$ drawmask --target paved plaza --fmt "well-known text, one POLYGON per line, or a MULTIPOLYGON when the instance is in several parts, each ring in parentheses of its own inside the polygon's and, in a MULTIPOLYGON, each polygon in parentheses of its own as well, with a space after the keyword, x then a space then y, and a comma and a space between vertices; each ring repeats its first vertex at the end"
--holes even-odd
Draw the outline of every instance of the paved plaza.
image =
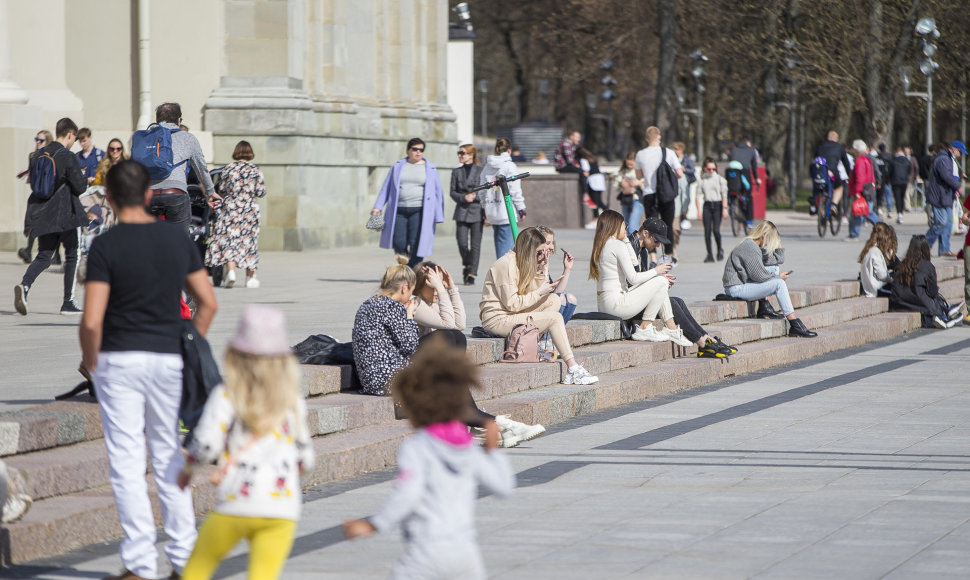
MULTIPOLYGON (((233 333, 243 306, 249 303, 272 304, 287 313, 290 339, 294 344, 311 334, 329 334, 342 341, 350 341, 354 315, 362 300, 376 292, 381 274, 392 261, 392 251, 378 249, 376 234, 370 246, 301 252, 262 252, 258 275, 263 285, 258 289, 216 289, 220 307, 210 331, 210 340, 218 357, 233 333)), ((0 254, 0 290, 8 293, 0 296, 0 334, 4 337, 0 358, 5 377, 0 381, 0 412, 43 403, 81 381, 75 370, 81 360, 77 336, 77 319, 58 315, 61 298, 61 274, 51 271, 42 275, 30 292, 30 314, 25 318, 14 313, 12 287, 19 282, 25 267, 12 252, 0 254)), ((768 216, 779 226, 786 252, 785 268, 796 270, 789 282, 790 288, 836 280, 857 279, 860 242, 844 243, 845 226, 839 238, 818 239, 814 219, 806 214, 770 211, 768 216)), ((679 264, 673 273, 679 278, 671 293, 689 302, 712 299, 721 289, 722 262, 704 265, 703 227, 695 220, 693 228, 683 234, 679 264)), ((567 291, 579 296, 579 312, 596 310, 595 284, 587 278, 589 254, 594 232, 586 230, 564 230, 557 233, 559 245, 575 255, 576 263, 567 291)), ((468 329, 477 324, 481 284, 495 255, 490 231, 485 232, 478 283, 472 287, 460 286, 468 316, 468 329)), ((460 262, 453 234, 438 234, 433 259, 460 276, 460 262)), ((927 231, 924 214, 907 214, 907 224, 897 227, 901 249, 906 247, 910 235, 927 231)), ((737 243, 726 224, 722 229, 726 252, 737 243)), ((561 254, 553 263, 553 274, 561 272, 561 254)))
MULTIPOLYGON (((509 499, 482 498, 478 503, 479 536, 490 578, 568 579, 657 578, 668 579, 809 578, 966 578, 970 570, 970 462, 966 442, 970 434, 970 386, 965 376, 970 349, 970 329, 958 328, 946 332, 916 331, 911 338, 832 355, 805 364, 764 372, 660 400, 638 403, 554 425, 547 434, 508 452, 520 486, 509 499)), ((397 532, 351 543, 343 540, 338 526, 345 519, 373 513, 390 490, 391 469, 310 489, 294 549, 283 576, 288 579, 385 579, 402 546, 397 532)), ((11 577, 48 579, 91 578, 120 568, 116 544, 110 543, 7 570, 11 577)), ((218 578, 245 578, 246 552, 241 547, 222 566, 218 578)))

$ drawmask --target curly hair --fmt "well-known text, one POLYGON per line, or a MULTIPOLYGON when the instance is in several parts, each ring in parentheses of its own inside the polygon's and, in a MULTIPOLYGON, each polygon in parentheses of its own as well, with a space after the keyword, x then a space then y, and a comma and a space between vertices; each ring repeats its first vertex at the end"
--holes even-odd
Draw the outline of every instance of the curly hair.
POLYGON ((411 423, 415 428, 462 419, 467 416, 470 408, 469 388, 479 388, 478 367, 470 362, 462 350, 434 336, 421 346, 407 367, 398 372, 392 379, 391 392, 396 402, 404 408, 411 423))
POLYGON ((894 228, 890 225, 884 222, 874 224, 872 233, 863 248, 857 262, 862 263, 866 255, 872 247, 878 247, 887 261, 891 259, 898 251, 898 245, 896 234, 894 228))

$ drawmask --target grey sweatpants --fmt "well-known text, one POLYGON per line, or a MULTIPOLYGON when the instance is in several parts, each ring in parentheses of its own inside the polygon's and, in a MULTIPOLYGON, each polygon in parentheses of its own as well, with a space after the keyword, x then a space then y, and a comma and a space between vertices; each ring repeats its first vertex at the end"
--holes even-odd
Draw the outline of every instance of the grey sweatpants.
POLYGON ((484 580, 486 576, 480 552, 475 541, 435 542, 422 542, 412 539, 407 542, 404 554, 399 559, 395 565, 391 575, 392 580, 449 580, 453 579, 472 580, 484 580))

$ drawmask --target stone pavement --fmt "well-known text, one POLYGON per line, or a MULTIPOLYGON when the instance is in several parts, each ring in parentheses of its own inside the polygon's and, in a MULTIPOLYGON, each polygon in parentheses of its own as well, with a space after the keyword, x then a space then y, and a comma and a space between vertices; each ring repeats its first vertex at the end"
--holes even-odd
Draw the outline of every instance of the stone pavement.
MULTIPOLYGON (((970 432, 970 386, 965 373, 970 352, 970 329, 961 327, 948 331, 916 331, 907 338, 834 354, 799 365, 770 370, 658 400, 646 401, 574 419, 552 427, 547 434, 508 452, 519 481, 519 489, 506 501, 488 497, 478 501, 479 540, 491 578, 569 579, 656 578, 668 579, 789 578, 966 578, 970 572, 970 462, 966 442, 970 432)), ((384 579, 402 548, 398 532, 355 542, 344 542, 337 528, 342 520, 374 512, 388 492, 393 469, 313 488, 308 494, 295 546, 283 576, 288 579, 384 579)), ((120 567, 115 542, 5 570, 5 577, 58 579, 99 577, 120 567)), ((243 579, 247 553, 238 548, 216 577, 243 579)))
MULTIPOLYGON (((275 304, 287 313, 290 339, 294 344, 311 334, 324 333, 349 341, 355 312, 360 303, 374 292, 385 267, 392 263, 391 251, 377 248, 377 235, 370 246, 294 253, 270 252, 261 254, 261 289, 216 289, 220 307, 209 334, 215 353, 222 353, 245 303, 275 304)), ((0 256, 0 295, 0 333, 5 339, 0 347, 0 367, 5 370, 0 386, 0 412, 43 403, 81 381, 75 370, 80 359, 75 319, 59 315, 62 275, 50 271, 39 278, 30 294, 30 316, 22 317, 13 312, 12 287, 19 282, 25 267, 12 252, 0 256)), ((790 287, 842 279, 855 279, 858 273, 857 257, 862 243, 844 243, 845 227, 840 238, 818 238, 814 221, 807 214, 768 212, 780 229, 786 250, 786 268, 795 270, 790 287)), ((704 264, 703 226, 695 220, 694 227, 683 235, 674 294, 689 302, 710 299, 721 290, 722 263, 704 264)), ((579 312, 595 310, 595 284, 587 279, 589 254, 594 232, 583 230, 565 230, 558 232, 559 245, 574 254, 577 261, 567 290, 579 296, 579 312)), ((495 255, 490 231, 485 232, 478 283, 473 287, 460 286, 468 315, 468 330, 479 322, 477 305, 484 276, 495 255)), ((433 259, 460 275, 460 261, 453 235, 438 234, 433 259)), ((902 249, 908 244, 908 235, 926 232, 923 214, 908 214, 906 225, 897 228, 902 249)), ((737 243, 726 225, 722 229, 726 252, 737 243)), ((561 262, 554 262, 553 272, 560 272, 561 262)))

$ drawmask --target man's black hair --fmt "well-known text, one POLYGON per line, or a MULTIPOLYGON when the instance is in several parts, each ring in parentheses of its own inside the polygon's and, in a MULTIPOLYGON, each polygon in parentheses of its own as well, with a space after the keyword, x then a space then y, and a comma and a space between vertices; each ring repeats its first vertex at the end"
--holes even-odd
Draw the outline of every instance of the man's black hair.
POLYGON ((66 136, 73 131, 77 136, 78 130, 78 126, 69 118, 62 118, 56 122, 55 132, 56 138, 61 138, 66 136))
POLYGON ((147 171, 139 162, 128 160, 117 163, 109 170, 105 180, 106 189, 117 207, 124 207, 143 206, 145 202, 145 196, 149 183, 149 176, 147 171))
POLYGON ((156 122, 159 123, 166 122, 174 124, 178 124, 182 116, 180 105, 177 103, 163 103, 156 108, 156 122))

